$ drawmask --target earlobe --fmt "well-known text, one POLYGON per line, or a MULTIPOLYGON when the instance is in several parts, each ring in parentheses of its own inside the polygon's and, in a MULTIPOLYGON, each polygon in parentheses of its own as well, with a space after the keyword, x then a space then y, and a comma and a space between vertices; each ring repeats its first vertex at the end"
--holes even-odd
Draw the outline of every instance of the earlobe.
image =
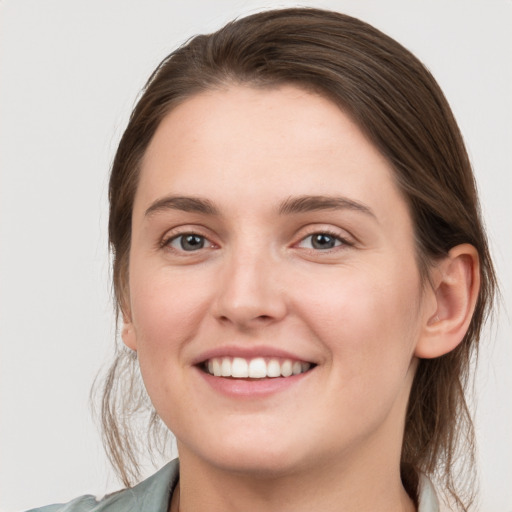
POLYGON ((121 284, 122 293, 119 306, 123 319, 123 324, 121 332, 121 337, 125 346, 136 352, 137 348, 136 336, 132 318, 129 289, 126 279, 124 279, 121 284))
POLYGON ((446 257, 436 267, 433 279, 433 288, 428 292, 433 294, 435 310, 426 312, 426 316, 421 335, 415 350, 415 355, 420 358, 434 358, 439 357, 453 350, 461 343, 468 329, 477 301, 480 284, 480 277, 479 258, 476 250, 471 244, 461 244, 451 249, 446 257))
POLYGON ((129 348, 135 351, 137 350, 136 336, 133 324, 130 317, 124 314, 123 315, 123 326, 121 332, 121 337, 125 345, 129 348))

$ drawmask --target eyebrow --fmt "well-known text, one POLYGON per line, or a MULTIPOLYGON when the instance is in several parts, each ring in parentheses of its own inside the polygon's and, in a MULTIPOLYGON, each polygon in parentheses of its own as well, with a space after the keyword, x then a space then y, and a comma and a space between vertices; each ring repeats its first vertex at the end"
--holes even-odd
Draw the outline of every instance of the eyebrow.
POLYGON ((377 217, 370 208, 364 204, 341 196, 331 196, 303 195, 305 196, 291 197, 285 200, 279 207, 279 214, 284 215, 323 210, 339 210, 346 209, 361 212, 375 218, 377 217))
MULTIPOLYGON (((304 195, 303 196, 289 197, 280 204, 277 212, 281 215, 287 215, 324 210, 341 210, 346 209, 361 212, 375 218, 377 218, 370 208, 362 203, 340 196, 304 195)), ((145 217, 161 211, 172 210, 177 210, 214 216, 220 216, 219 210, 210 200, 202 198, 187 196, 167 196, 153 202, 145 212, 145 217)))
POLYGON ((152 203, 145 213, 145 216, 149 216, 159 211, 172 210, 179 210, 187 212, 192 212, 215 216, 219 215, 219 212, 212 202, 206 199, 184 196, 168 196, 163 198, 159 199, 152 203))

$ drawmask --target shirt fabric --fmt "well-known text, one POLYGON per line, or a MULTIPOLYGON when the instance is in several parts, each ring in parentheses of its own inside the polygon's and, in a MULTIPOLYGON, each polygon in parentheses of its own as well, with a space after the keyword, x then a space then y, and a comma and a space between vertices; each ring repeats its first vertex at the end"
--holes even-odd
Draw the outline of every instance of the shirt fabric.
MULTIPOLYGON (((27 512, 168 512, 170 500, 179 478, 179 461, 175 459, 166 465, 152 476, 133 487, 109 495, 99 500, 90 495, 79 497, 66 504, 56 504, 33 509, 27 512)), ((431 481, 424 475, 420 475, 419 484, 419 501, 418 512, 439 512, 439 503, 431 481)))

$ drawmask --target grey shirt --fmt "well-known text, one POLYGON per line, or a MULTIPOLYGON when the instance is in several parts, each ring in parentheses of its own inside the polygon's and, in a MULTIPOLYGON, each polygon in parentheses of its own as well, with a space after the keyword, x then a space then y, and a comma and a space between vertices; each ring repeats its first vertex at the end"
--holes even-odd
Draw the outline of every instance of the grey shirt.
MULTIPOLYGON (((34 509, 28 512, 151 512, 167 512, 172 494, 179 478, 179 461, 175 459, 166 465, 152 476, 133 487, 109 495, 99 500, 90 495, 79 497, 66 504, 56 504, 34 509)), ((439 512, 439 504, 433 487, 427 476, 421 475, 419 483, 419 503, 418 512, 439 512)))

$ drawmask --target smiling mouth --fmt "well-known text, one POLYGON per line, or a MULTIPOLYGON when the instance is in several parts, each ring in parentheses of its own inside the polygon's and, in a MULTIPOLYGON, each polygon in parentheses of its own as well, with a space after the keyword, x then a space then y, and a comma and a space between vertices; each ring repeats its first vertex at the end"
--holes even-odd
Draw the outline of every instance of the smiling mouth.
POLYGON ((199 367, 206 373, 216 377, 220 377, 240 379, 259 379, 289 377, 310 371, 315 365, 312 363, 288 359, 259 357, 248 359, 237 357, 216 357, 203 362, 199 367))

